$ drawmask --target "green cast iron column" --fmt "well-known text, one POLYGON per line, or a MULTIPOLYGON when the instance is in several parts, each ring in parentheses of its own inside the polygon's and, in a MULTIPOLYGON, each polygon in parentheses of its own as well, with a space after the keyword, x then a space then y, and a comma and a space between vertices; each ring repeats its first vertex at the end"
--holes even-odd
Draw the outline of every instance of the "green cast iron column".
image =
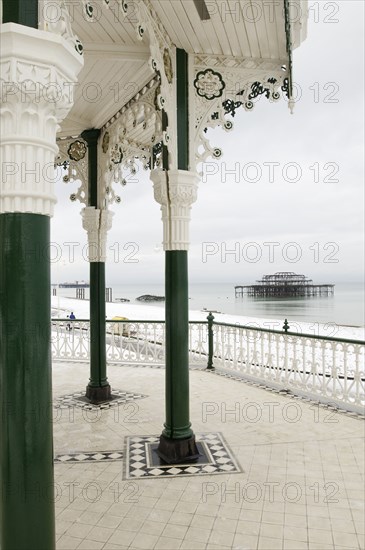
MULTIPOLYGON (((111 389, 107 378, 106 355, 106 318, 105 295, 105 262, 90 262, 90 372, 90 378, 89 383, 86 389, 86 396, 94 403, 98 403, 110 399, 111 393, 111 389)), ((96 129, 91 129, 83 132, 81 136, 88 143, 88 166, 89 176, 88 187, 89 191, 88 196, 88 206, 100 208, 98 192, 98 139, 100 135, 100 130, 96 129)))
POLYGON ((50 336, 50 265, 49 261, 50 217, 41 215, 18 213, 0 213, 0 391, 1 413, 0 440, 0 485, 1 503, 0 526, 0 546, 2 550, 53 550, 55 546, 53 480, 52 402, 50 336))
POLYGON ((188 258, 187 251, 167 251, 165 259, 166 338, 166 421, 163 436, 174 439, 186 439, 191 437, 193 433, 190 427, 189 414, 189 348, 188 273, 188 258))
MULTIPOLYGON (((165 254, 165 287, 166 329, 166 383, 165 392, 166 420, 158 449, 159 456, 168 463, 176 463, 188 460, 195 460, 199 455, 195 442, 195 437, 191 427, 189 412, 189 322, 188 277, 188 252, 184 250, 167 250, 165 254)), ((188 80, 188 53, 178 48, 176 52, 177 104, 178 162, 178 170, 189 170, 189 143, 188 80)), ((164 169, 168 171, 168 166, 164 159, 164 169)))
POLYGON ((30 27, 38 29, 38 0, 3 0, 3 23, 7 23, 11 22, 30 27))

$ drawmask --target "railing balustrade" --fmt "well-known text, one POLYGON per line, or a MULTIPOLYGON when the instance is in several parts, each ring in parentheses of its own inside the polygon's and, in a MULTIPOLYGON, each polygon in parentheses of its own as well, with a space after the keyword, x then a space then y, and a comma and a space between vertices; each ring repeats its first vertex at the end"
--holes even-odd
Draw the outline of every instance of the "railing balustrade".
MULTIPOLYGON (((165 321, 131 321, 113 320, 106 323, 106 353, 108 362, 117 363, 148 364, 165 365, 165 321)), ((52 355, 55 360, 69 360, 88 361, 90 357, 90 324, 88 320, 76 320, 76 321, 52 319, 52 355)), ((205 322, 189 323, 189 339, 190 359, 191 363, 201 363, 206 361, 207 351, 207 334, 205 322)))
MULTIPOLYGON (((360 341, 289 332, 253 327, 214 322, 212 315, 207 322, 189 322, 189 339, 190 363, 194 365, 207 366, 211 369, 217 367, 251 381, 278 389, 285 390, 319 401, 332 404, 353 412, 363 413, 365 401, 365 382, 364 359, 365 342, 360 341)), ((147 321, 113 320, 106 323, 107 360, 111 363, 153 365, 165 365, 165 321, 147 321)), ((67 360, 88 361, 90 357, 90 324, 88 320, 78 320, 74 321, 56 319, 52 321, 52 357, 57 360, 67 360)))
POLYGON ((365 342, 270 330, 219 323, 214 323, 213 329, 214 339, 214 365, 238 374, 249 380, 282 390, 287 390, 320 401, 339 405, 351 411, 363 413, 365 401, 365 379, 364 358, 365 342))

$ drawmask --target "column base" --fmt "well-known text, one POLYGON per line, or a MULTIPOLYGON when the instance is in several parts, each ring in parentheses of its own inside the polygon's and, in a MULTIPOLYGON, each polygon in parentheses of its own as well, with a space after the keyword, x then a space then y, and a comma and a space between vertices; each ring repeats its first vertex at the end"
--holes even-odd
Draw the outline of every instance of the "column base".
POLYGON ((160 442, 156 452, 161 459, 168 464, 176 464, 194 461, 198 459, 200 455, 196 443, 194 434, 187 439, 172 439, 162 435, 160 437, 160 442))
POLYGON ((108 383, 108 385, 100 387, 87 386, 86 389, 86 396, 90 401, 93 404, 99 404, 106 401, 111 400, 111 387, 108 383))

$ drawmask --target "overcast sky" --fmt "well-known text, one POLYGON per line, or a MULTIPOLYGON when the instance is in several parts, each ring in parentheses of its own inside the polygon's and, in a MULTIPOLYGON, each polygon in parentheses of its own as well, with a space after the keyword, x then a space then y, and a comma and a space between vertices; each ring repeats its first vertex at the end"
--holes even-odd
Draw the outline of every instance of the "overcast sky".
MULTIPOLYGON (((191 282, 249 282, 268 272, 291 271, 303 273, 320 282, 361 281, 363 276, 363 202, 363 136, 364 60, 363 1, 326 2, 340 9, 324 11, 325 2, 309 2, 318 6, 319 22, 314 22, 315 11, 310 11, 307 40, 294 52, 294 79, 301 96, 296 105, 294 115, 290 115, 285 99, 273 104, 261 97, 252 112, 239 111, 234 120, 234 129, 230 134, 217 129, 210 133, 211 143, 222 148, 224 154, 220 162, 207 164, 199 190, 198 201, 193 205, 189 267, 191 282), (272 175, 268 163, 278 163, 272 175), (224 173, 229 170, 237 170, 234 174, 224 173)), ((140 172, 135 181, 120 189, 122 203, 111 208, 115 211, 113 229, 109 232, 107 274, 108 284, 149 283, 164 282, 164 255, 161 248, 162 226, 159 204, 154 203, 152 185, 146 173, 140 172)), ((88 278, 88 263, 80 254, 86 242, 86 235, 81 226, 80 205, 67 200, 73 188, 60 182, 57 186, 58 202, 52 222, 52 240, 58 247, 52 273, 54 282, 88 278), (81 243, 75 246, 75 258, 70 257, 68 242, 81 243)))

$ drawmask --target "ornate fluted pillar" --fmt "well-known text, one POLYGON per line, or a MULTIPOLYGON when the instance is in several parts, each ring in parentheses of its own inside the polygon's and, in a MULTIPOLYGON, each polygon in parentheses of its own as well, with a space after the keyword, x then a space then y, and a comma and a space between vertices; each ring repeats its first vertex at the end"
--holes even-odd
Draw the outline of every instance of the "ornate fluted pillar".
POLYGON ((153 170, 150 175, 153 182, 155 199, 161 206, 163 226, 163 246, 165 251, 166 357, 165 410, 166 418, 157 453, 166 463, 176 463, 197 459, 199 455, 190 421, 189 408, 189 336, 188 263, 189 229, 191 205, 196 201, 199 177, 196 172, 189 170, 189 118, 188 99, 189 95, 188 76, 188 54, 182 50, 176 50, 176 101, 177 169, 173 169, 168 164, 167 154, 164 157, 162 170, 153 170))
POLYGON ((163 243, 165 254, 165 289, 166 311, 166 369, 165 402, 166 420, 161 438, 158 452, 161 458, 169 463, 174 463, 197 458, 198 454, 189 416, 189 333, 188 268, 189 227, 191 206, 197 199, 198 178, 197 173, 181 170, 171 171, 155 170, 150 174, 154 185, 154 193, 155 199, 161 206, 164 238, 163 243))
POLYGON ((111 398, 111 388, 107 378, 106 355, 106 319, 105 296, 105 271, 107 232, 111 228, 113 212, 105 209, 104 196, 99 187, 98 172, 98 139, 100 135, 100 130, 93 129, 82 132, 82 138, 88 143, 88 206, 82 210, 83 226, 88 236, 88 256, 90 267, 90 377, 85 396, 95 405, 111 398))
POLYGON ((9 12, 9 2, 5 2, 5 21, 13 21, 1 25, 0 79, 2 99, 0 113, 1 131, 0 228, 0 400, 1 406, 0 425, 0 485, 1 489, 0 546, 3 550, 51 550, 55 548, 51 373, 50 274, 49 250, 50 242, 50 221, 55 203, 53 165, 57 153, 56 136, 58 125, 71 109, 73 101, 73 85, 83 64, 82 58, 73 46, 59 35, 26 26, 26 21, 18 16, 23 25, 17 24, 16 15, 31 9, 37 10, 38 2, 30 0, 26 3, 16 0, 12 3, 15 12, 9 12))

